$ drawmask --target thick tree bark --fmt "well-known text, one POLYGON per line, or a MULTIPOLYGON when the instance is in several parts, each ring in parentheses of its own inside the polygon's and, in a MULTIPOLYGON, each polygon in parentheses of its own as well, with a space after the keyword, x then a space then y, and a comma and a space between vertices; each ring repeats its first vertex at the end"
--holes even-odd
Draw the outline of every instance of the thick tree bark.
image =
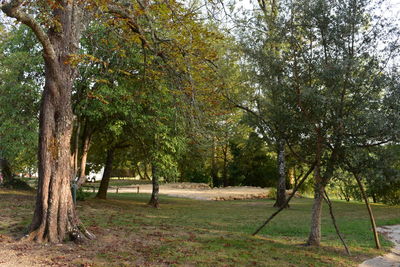
POLYGON ((110 148, 107 152, 107 154, 104 172, 96 198, 102 199, 106 199, 107 197, 107 192, 109 185, 109 183, 113 166, 113 162, 114 158, 115 148, 110 148))
POLYGON ((94 237, 83 228, 76 214, 72 199, 70 187, 70 179, 73 174, 70 161, 71 153, 70 147, 73 119, 71 105, 71 93, 76 71, 72 65, 68 64, 71 55, 76 53, 80 36, 80 12, 74 1, 58 1, 59 6, 55 7, 52 12, 52 18, 57 21, 57 27, 51 28, 46 32, 34 18, 23 12, 20 8, 22 1, 15 0, 2 7, 3 12, 30 27, 42 45, 45 64, 45 85, 42 97, 40 113, 38 163, 39 161, 39 179, 35 210, 27 240, 44 241, 57 243, 61 242, 68 236, 74 240, 83 240, 94 237))
POLYGON ((279 208, 282 207, 286 208, 290 206, 284 206, 286 202, 286 177, 285 156, 285 142, 282 138, 281 140, 279 140, 277 146, 278 144, 278 166, 279 178, 277 188, 277 197, 274 206, 279 208))
POLYGON ((152 193, 151 198, 148 204, 153 207, 158 208, 159 208, 159 197, 158 199, 159 191, 159 178, 157 170, 157 168, 154 163, 153 165, 152 163, 152 193))

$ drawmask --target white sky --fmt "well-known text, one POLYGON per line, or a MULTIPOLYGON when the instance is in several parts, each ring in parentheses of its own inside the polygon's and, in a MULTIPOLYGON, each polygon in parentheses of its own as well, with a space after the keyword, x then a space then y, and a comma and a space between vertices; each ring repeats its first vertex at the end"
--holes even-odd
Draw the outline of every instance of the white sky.
MULTIPOLYGON (((385 13, 391 17, 396 18, 399 22, 400 25, 400 0, 386 0, 386 1, 388 8, 385 12, 385 13)), ((242 6, 246 8, 251 8, 253 4, 257 4, 257 0, 237 0, 237 2, 238 6, 242 6)), ((0 23, 4 22, 4 16, 3 12, 0 11, 0 23)))
MULTIPOLYGON (((400 0, 386 0, 386 3, 389 9, 392 16, 398 18, 400 21, 400 0)), ((257 4, 257 0, 238 0, 238 4, 247 8, 251 8, 252 6, 252 4, 257 4)))

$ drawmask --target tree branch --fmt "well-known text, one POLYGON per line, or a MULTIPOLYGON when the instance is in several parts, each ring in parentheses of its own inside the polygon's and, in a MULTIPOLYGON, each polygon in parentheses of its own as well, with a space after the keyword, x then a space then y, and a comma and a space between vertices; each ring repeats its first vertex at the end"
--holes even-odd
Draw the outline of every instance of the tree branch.
POLYGON ((44 54, 46 58, 54 62, 56 58, 56 55, 52 44, 48 36, 37 21, 31 16, 21 11, 20 7, 22 4, 22 0, 14 0, 0 6, 1 10, 8 16, 16 19, 20 22, 28 26, 35 34, 39 41, 42 45, 44 50, 44 54))

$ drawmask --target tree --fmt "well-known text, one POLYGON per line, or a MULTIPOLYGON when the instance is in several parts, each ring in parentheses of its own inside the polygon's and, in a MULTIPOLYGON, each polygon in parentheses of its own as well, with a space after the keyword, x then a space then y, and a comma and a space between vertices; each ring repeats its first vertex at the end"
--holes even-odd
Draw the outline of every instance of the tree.
POLYGON ((392 28, 389 24, 371 23, 367 1, 350 1, 338 2, 318 1, 305 3, 300 0, 293 8, 299 15, 295 15, 291 25, 296 25, 293 31, 291 45, 296 52, 293 56, 292 80, 297 103, 297 109, 300 113, 304 122, 308 121, 312 125, 311 131, 303 134, 313 140, 316 169, 314 173, 315 191, 310 233, 308 241, 309 245, 319 245, 321 238, 321 213, 325 187, 333 177, 335 170, 346 157, 347 149, 365 145, 365 141, 370 144, 383 143, 394 138, 393 131, 386 131, 390 112, 381 112, 387 109, 383 103, 389 89, 393 84, 385 69, 387 57, 391 57, 391 51, 387 55, 384 50, 374 54, 370 49, 376 50, 380 39, 396 40, 391 37, 392 28))
POLYGON ((10 29, 1 31, 0 52, 0 122, 0 158, 3 158, 4 166, 2 170, 6 185, 14 185, 14 173, 19 172, 23 173, 34 172, 37 167, 36 154, 37 149, 38 129, 37 125, 40 96, 40 87, 43 79, 42 70, 43 63, 40 56, 40 52, 36 47, 37 43, 33 35, 26 26, 12 26, 10 29))
POLYGON ((245 61, 242 65, 243 72, 251 82, 251 86, 244 87, 246 91, 250 89, 251 93, 247 93, 247 98, 239 99, 237 106, 247 111, 250 115, 254 116, 253 121, 253 126, 256 131, 263 135, 264 140, 271 146, 275 147, 276 153, 277 170, 279 174, 277 186, 277 198, 274 206, 279 208, 286 203, 286 190, 287 178, 286 155, 286 143, 288 128, 290 124, 287 99, 285 97, 285 91, 289 86, 287 77, 285 77, 284 62, 288 59, 286 54, 287 44, 286 34, 287 28, 283 18, 286 11, 282 7, 284 1, 266 1, 260 0, 258 3, 259 10, 251 14, 252 18, 246 20, 240 26, 244 29, 249 27, 253 29, 252 31, 243 30, 239 32, 244 53, 245 61))
MULTIPOLYGON (((282 114, 287 118, 281 122, 288 126, 285 132, 285 140, 292 154, 301 162, 315 164, 314 177, 314 202, 312 212, 310 235, 306 244, 311 245, 319 245, 321 241, 321 214, 325 188, 334 175, 335 170, 359 147, 365 148, 385 143, 396 139, 396 133, 388 127, 397 125, 393 123, 394 114, 393 109, 396 105, 389 106, 385 105, 385 99, 394 99, 390 94, 396 86, 386 67, 389 60, 397 48, 395 30, 390 25, 371 20, 371 11, 367 1, 300 1, 282 2, 279 20, 286 30, 278 33, 286 49, 281 50, 280 70, 283 74, 284 82, 277 95, 285 109, 282 114), (392 41, 387 50, 377 49, 382 39, 392 41)), ((263 71, 261 63, 256 71, 263 71)))
POLYGON ((82 27, 81 18, 81 7, 77 1, 57 1, 51 9, 45 3, 39 2, 37 7, 33 4, 23 5, 23 1, 13 0, 1 5, 1 9, 7 16, 11 17, 28 26, 32 30, 42 46, 45 69, 45 84, 42 96, 39 121, 39 182, 35 210, 28 239, 37 241, 62 242, 67 235, 76 240, 83 240, 87 238, 93 238, 93 236, 83 228, 77 216, 72 200, 70 189, 71 170, 70 159, 70 145, 73 116, 71 106, 71 95, 73 83, 76 73, 75 67, 68 63, 71 55, 77 52, 82 27), (47 15, 46 20, 42 25, 38 19, 29 14, 35 13, 38 7, 42 15, 47 15))

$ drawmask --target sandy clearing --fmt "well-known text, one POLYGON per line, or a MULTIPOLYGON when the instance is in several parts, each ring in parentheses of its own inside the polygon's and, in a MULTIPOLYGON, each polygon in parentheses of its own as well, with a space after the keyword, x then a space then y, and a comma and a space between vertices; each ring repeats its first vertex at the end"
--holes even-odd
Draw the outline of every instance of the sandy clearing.
POLYGON ((400 225, 394 225, 392 226, 385 226, 377 228, 378 232, 386 236, 389 240, 393 242, 395 246, 392 248, 390 253, 367 260, 360 264, 359 267, 400 267, 400 225))
MULTIPOLYGON (((187 186, 180 184, 168 184, 160 186, 160 194, 176 197, 180 197, 201 200, 223 200, 246 199, 254 199, 267 198, 271 188, 248 187, 248 186, 237 187, 215 188, 207 188, 203 187, 199 188, 193 188, 192 184, 187 184, 187 186)), ((152 185, 147 184, 145 185, 139 185, 140 189, 140 193, 152 193, 152 185)), ((119 192, 124 193, 136 193, 137 189, 133 187, 131 188, 123 187, 118 190, 119 192)), ((110 188, 108 192, 116 192, 116 188, 110 188)))
POLYGON ((0 262, 0 266, 3 267, 28 267, 26 266, 33 267, 40 267, 49 266, 45 263, 40 263, 40 260, 36 259, 34 259, 33 255, 28 255, 20 253, 17 252, 11 249, 3 248, 5 247, 0 246, 0 248, 2 256, 0 262))
POLYGON ((0 248, 1 254, 0 263, 0 267, 24 267, 29 266, 31 267, 48 266, 36 256, 30 253, 29 249, 23 248, 15 244, 22 244, 20 243, 16 243, 15 240, 8 236, 0 235, 0 248))

